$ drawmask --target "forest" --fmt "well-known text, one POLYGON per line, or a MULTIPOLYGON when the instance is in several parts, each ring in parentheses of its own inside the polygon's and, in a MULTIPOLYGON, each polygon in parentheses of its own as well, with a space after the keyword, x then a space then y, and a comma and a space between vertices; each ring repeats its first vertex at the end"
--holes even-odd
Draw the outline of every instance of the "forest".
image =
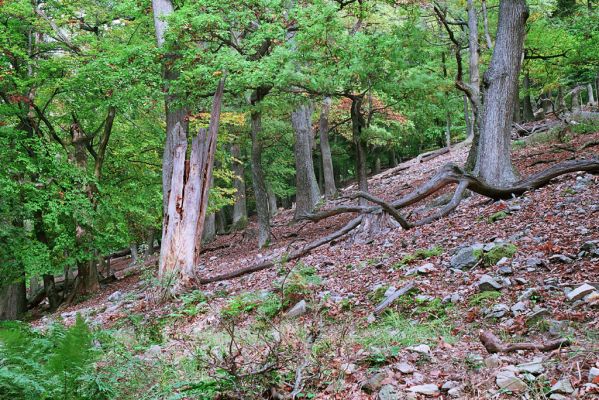
POLYGON ((591 0, 0 0, 0 399, 381 399, 599 399, 599 5, 591 0))

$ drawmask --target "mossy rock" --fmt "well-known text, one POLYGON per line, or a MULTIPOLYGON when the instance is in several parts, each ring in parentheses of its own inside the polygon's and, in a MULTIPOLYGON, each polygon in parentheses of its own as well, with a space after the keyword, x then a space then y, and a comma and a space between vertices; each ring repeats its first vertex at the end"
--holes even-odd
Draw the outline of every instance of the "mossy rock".
POLYGON ((497 264, 502 258, 510 258, 514 256, 517 252, 517 248, 514 244, 508 243, 496 244, 491 250, 486 252, 482 255, 485 265, 490 266, 497 264))

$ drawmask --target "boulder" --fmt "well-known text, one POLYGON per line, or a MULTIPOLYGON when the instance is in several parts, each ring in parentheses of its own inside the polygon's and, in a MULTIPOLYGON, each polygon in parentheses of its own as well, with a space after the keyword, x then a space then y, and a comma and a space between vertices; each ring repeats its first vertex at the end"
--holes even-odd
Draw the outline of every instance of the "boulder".
POLYGON ((452 257, 450 261, 451 268, 462 270, 465 269, 469 269, 473 267, 477 264, 481 257, 482 253, 482 249, 477 249, 476 250, 474 246, 470 246, 459 249, 452 257))
POLYGON ((301 300, 295 305, 287 312, 287 317, 292 318, 298 317, 305 314, 307 311, 307 304, 305 300, 301 300))
POLYGON ((377 398, 379 400, 398 400, 400 399, 399 394, 397 390, 394 386, 393 386, 389 384, 382 386, 382 387, 379 392, 377 398))
POLYGON ((508 369, 504 369, 499 372, 496 376, 496 383, 499 388, 507 390, 514 392, 521 392, 527 390, 528 386, 525 382, 518 378, 512 370, 508 369))
POLYGON ((362 390, 368 393, 372 393, 376 392, 380 390, 383 382, 387 376, 387 374, 383 372, 377 372, 366 380, 362 385, 362 390))
POLYGON ((420 344, 422 345, 418 345, 407 347, 407 350, 413 352, 424 355, 429 356, 431 355, 431 351, 430 346, 429 346, 425 344, 420 344))
POLYGON ((413 392, 411 393, 421 394, 425 396, 437 397, 440 393, 438 386, 435 384, 422 384, 424 385, 419 385, 408 388, 408 391, 413 392))
POLYGON ((565 378, 567 379, 562 379, 558 381, 551 387, 550 391, 551 393, 566 394, 570 394, 574 392, 574 389, 569 379, 565 378))
POLYGON ((488 291, 498 291, 502 288, 502 284, 490 276, 486 274, 482 276, 481 277, 477 283, 478 290, 481 292, 488 291))
POLYGON ((539 375, 545 371, 545 369, 542 362, 544 360, 541 358, 535 358, 532 362, 524 363, 520 364, 516 366, 519 372, 522 373, 527 373, 535 375, 539 375))
POLYGON ((592 286, 586 283, 585 283, 580 286, 566 294, 568 299, 569 300, 573 302, 582 299, 586 296, 595 291, 596 289, 592 286))
POLYGON ((122 292, 120 291, 114 291, 107 299, 108 301, 113 303, 116 302, 120 301, 124 296, 122 292))

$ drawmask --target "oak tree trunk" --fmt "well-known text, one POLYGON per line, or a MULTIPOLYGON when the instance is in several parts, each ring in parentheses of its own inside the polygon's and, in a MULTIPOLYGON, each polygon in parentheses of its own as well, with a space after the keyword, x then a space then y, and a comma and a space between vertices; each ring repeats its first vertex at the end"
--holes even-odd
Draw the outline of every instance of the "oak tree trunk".
POLYGON ((26 285, 24 279, 22 279, 15 282, 8 283, 0 286, 0 320, 14 320, 20 318, 27 308, 26 289, 26 285))
POLYGON ((243 229, 247 224, 247 216, 246 193, 244 164, 241 157, 241 149, 238 143, 232 145, 231 150, 231 154, 233 158, 232 167, 235 178, 234 176, 233 187, 236 189, 233 210, 233 217, 232 224, 234 230, 243 229))
POLYGON ((504 0, 500 2, 499 13, 499 19, 495 46, 489 68, 484 75, 485 91, 485 97, 482 127, 475 171, 483 181, 496 186, 507 186, 519 179, 511 161, 511 130, 514 102, 520 69, 525 31, 525 24, 528 17, 528 8, 525 0, 504 0))
POLYGON ((523 100, 523 118, 524 122, 529 122, 534 120, 534 112, 531 99, 530 90, 530 79, 529 74, 527 71, 523 79, 523 84, 525 93, 523 100))
POLYGON ((467 3, 469 36, 468 37, 469 59, 469 84, 471 108, 473 117, 471 122, 472 136, 472 142, 466 163, 466 168, 472 170, 475 166, 479 150, 480 133, 482 123, 481 119, 482 105, 482 101, 480 91, 480 51, 478 31, 478 18, 475 6, 473 0, 468 0, 467 3))
POLYGON ((320 197, 320 194, 315 174, 312 156, 311 139, 313 133, 311 125, 311 121, 313 110, 311 106, 307 105, 300 105, 291 115, 293 130, 294 128, 295 144, 294 148, 296 172, 296 201, 295 218, 297 219, 304 215, 312 212, 320 197))
POLYGON ((325 97, 323 103, 319 121, 319 130, 320 144, 322 167, 322 171, 324 183, 324 194, 327 199, 334 197, 336 193, 336 188, 329 137, 329 115, 331 104, 331 97, 325 97))
MULTIPOLYGON (((353 142, 356 153, 355 161, 356 175, 358 183, 358 190, 364 192, 368 192, 368 187, 366 157, 366 148, 362 134, 362 130, 365 125, 365 120, 362 114, 361 109, 363 100, 363 96, 353 96, 351 105, 352 135, 353 142)), ((366 204, 365 199, 360 199, 360 204, 366 204)))
POLYGON ((262 144, 259 136, 261 131, 261 114, 258 110, 251 113, 251 137, 252 141, 251 158, 252 181, 256 203, 256 207, 258 222, 258 247, 261 248, 268 244, 271 236, 270 223, 269 201, 262 166, 262 144))

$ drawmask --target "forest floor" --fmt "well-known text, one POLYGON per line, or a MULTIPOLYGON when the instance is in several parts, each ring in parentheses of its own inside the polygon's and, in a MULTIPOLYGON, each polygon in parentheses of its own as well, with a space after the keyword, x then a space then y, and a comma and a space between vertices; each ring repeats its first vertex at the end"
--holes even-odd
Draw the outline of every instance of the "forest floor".
MULTIPOLYGON (((492 202, 476 194, 465 199, 453 214, 427 225, 407 231, 397 228, 361 241, 343 238, 316 249, 302 259, 228 281, 209 284, 170 302, 158 302, 154 267, 104 287, 98 295, 33 322, 39 327, 58 317, 70 324, 78 312, 94 325, 104 329, 130 353, 142 372, 122 371, 131 398, 206 398, 216 392, 223 398, 287 398, 295 388, 298 398, 330 399, 505 398, 552 399, 599 398, 599 220, 599 176, 577 173, 561 176, 544 188, 507 201, 492 202), (506 343, 531 342, 540 343, 561 337, 571 340, 571 346, 545 352, 525 350, 490 355, 479 339, 480 332, 491 332, 506 343), (400 297, 375 318, 373 309, 390 294, 412 282, 416 290, 400 297), (137 387, 133 379, 143 380, 137 387)), ((273 242, 268 249, 256 250, 255 221, 244 231, 220 236, 206 248, 200 271, 201 276, 211 276, 259 263, 271 257, 277 257, 342 227, 353 215, 339 215, 317 223, 292 221, 293 210, 280 210, 273 222, 273 242)), ((569 150, 599 139, 599 132, 575 136, 565 144, 545 140, 515 145, 514 162, 524 177, 568 158, 598 157, 599 145, 574 152, 569 150)), ((370 192, 390 202, 413 189, 447 162, 463 163, 468 149, 461 147, 424 163, 408 162, 409 169, 389 169, 369 179, 370 192)), ((442 201, 447 192, 408 208, 412 219, 430 212, 431 203, 442 201)), ((107 357, 98 368, 116 368, 118 356, 107 357)), ((355 187, 344 188, 335 204, 342 204, 355 187)))

